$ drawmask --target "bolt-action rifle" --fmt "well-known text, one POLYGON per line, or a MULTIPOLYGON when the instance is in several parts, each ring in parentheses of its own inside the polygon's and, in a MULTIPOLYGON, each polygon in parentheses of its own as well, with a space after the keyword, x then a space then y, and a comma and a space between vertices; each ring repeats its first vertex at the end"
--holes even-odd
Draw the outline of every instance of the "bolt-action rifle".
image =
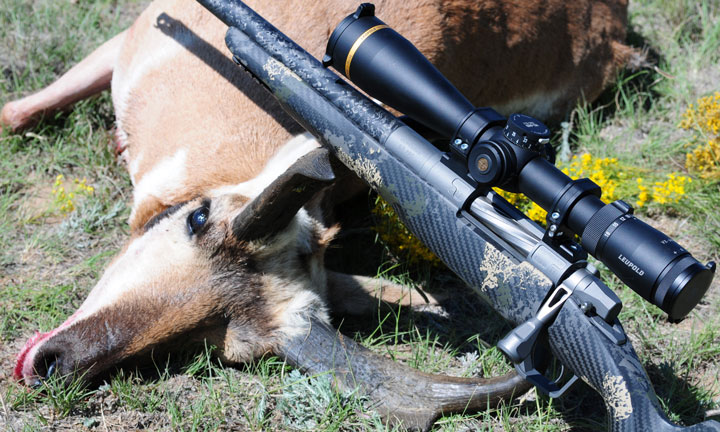
MULTIPOLYGON (((374 7, 366 3, 340 23, 330 38, 322 64, 239 0, 198 0, 230 27, 225 40, 237 63, 253 75, 279 101, 283 108, 338 158, 389 202, 409 229, 502 316, 517 326, 497 344, 523 377, 554 398, 561 395, 580 377, 605 399, 612 431, 650 430, 661 431, 683 429, 671 423, 664 414, 647 375, 617 318, 622 305, 618 296, 599 279, 597 270, 586 260, 590 252, 639 295, 666 311, 670 320, 681 320, 695 307, 709 287, 715 271, 715 263, 701 264, 676 242, 634 216, 632 207, 621 200, 608 204, 600 200, 600 188, 588 179, 572 180, 556 168, 548 128, 536 119, 517 113, 506 119, 491 108, 476 108, 425 59, 413 45, 374 16, 374 7), (492 186, 525 194, 548 212, 545 230, 491 190, 492 186), (331 66, 367 93, 409 116, 402 122, 325 67, 331 66), (550 352, 570 373, 568 379, 550 379, 544 375, 550 352), (429 130, 447 140, 443 151, 422 136, 429 130), (573 233, 581 237, 581 245, 573 241, 573 233)), ((720 431, 720 423, 708 421, 685 429, 720 431)))

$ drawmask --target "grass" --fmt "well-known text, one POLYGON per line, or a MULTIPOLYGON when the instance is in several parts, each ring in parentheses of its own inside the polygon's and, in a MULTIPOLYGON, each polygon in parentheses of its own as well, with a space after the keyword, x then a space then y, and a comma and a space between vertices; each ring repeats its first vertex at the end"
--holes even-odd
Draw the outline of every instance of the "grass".
MULTIPOLYGON (((239 368, 223 367, 212 355, 212 347, 159 361, 151 370, 122 369, 100 387, 62 386, 52 379, 33 391, 19 386, 10 377, 15 355, 32 331, 53 329, 77 308, 126 237, 130 181, 109 150, 113 117, 108 94, 77 104, 72 111, 51 115, 28 133, 0 135, 0 346, 0 428, 11 431, 136 429, 167 430, 280 430, 290 428, 321 430, 389 430, 359 394, 334 392, 326 376, 308 377, 291 370, 275 357, 264 358, 239 368), (87 178, 96 192, 78 201, 78 208, 67 215, 54 207, 51 186, 59 173, 69 180, 87 178)), ((620 74, 615 85, 593 104, 579 104, 573 116, 570 138, 573 154, 588 152, 660 173, 683 172, 684 153, 693 133, 677 128, 687 104, 720 88, 720 1, 640 0, 630 3, 630 41, 637 46, 648 46, 658 68, 620 74)), ((0 0, 0 104, 42 88, 104 41, 130 24, 144 2, 100 0, 96 2, 0 0)), ((720 409, 720 301, 717 281, 703 304, 683 324, 669 325, 661 311, 645 302, 606 272, 606 281, 625 303, 621 318, 665 408, 673 420, 690 424, 703 420, 706 412, 720 409)), ((509 365, 493 345, 509 328, 466 290, 456 289, 443 309, 399 311, 335 323, 374 351, 428 372, 492 376, 509 371, 509 365)), ((600 399, 581 384, 557 401, 532 392, 519 399, 480 413, 442 417, 434 429, 442 431, 479 430, 605 430, 605 412, 600 399)), ((650 207, 641 215, 686 245, 698 257, 717 260, 720 256, 720 184, 698 181, 679 205, 650 207)), ((388 260, 378 272, 409 284, 419 274, 388 260)), ((419 276, 420 280, 439 277, 437 271, 419 276)))

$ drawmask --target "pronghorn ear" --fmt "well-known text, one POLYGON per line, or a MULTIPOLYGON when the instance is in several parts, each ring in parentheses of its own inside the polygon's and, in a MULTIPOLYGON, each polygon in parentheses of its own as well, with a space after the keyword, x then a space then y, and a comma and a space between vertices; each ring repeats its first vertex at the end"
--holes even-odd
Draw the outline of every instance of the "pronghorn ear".
POLYGON ((333 182, 336 178, 337 162, 331 162, 328 150, 324 149, 316 149, 299 159, 249 203, 233 222, 233 231, 236 237, 243 240, 255 240, 273 234, 286 227, 301 207, 306 203, 319 191, 333 182))

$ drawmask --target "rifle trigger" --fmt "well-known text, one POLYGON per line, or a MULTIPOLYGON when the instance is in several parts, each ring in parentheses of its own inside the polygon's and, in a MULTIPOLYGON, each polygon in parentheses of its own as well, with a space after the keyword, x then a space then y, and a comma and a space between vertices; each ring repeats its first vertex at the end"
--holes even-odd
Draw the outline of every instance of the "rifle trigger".
POLYGON ((558 398, 564 394, 578 379, 577 375, 573 374, 572 376, 559 390, 551 392, 548 392, 548 395, 553 398, 558 398))

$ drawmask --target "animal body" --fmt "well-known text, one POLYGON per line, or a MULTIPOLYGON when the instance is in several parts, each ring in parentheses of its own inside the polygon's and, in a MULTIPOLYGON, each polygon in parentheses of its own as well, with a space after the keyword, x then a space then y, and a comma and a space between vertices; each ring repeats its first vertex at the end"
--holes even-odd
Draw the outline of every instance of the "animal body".
MULTIPOLYGON (((325 270, 322 254, 337 228, 326 226, 317 208, 318 197, 301 209, 289 208, 283 223, 255 236, 238 231, 251 208, 262 206, 266 191, 283 187, 283 174, 323 157, 317 141, 289 118, 272 98, 233 63, 222 41, 227 27, 193 1, 159 0, 152 2, 131 27, 107 42, 46 89, 3 107, 0 124, 15 130, 29 125, 41 115, 111 87, 117 122, 117 148, 128 167, 133 187, 130 240, 112 262, 80 308, 57 329, 32 336, 18 356, 15 376, 30 385, 50 374, 82 370, 90 378, 131 357, 147 355, 153 348, 179 341, 206 341, 218 347, 218 355, 228 363, 245 362, 272 352, 305 369, 311 364, 335 371, 340 381, 357 377, 383 413, 408 425, 425 429, 440 412, 486 406, 487 401, 509 396, 522 381, 513 375, 489 380, 428 376, 374 357, 329 329, 329 309, 362 313, 361 296, 378 296, 393 301, 408 302, 401 288, 379 282, 325 270), (328 362, 340 350, 342 358, 354 357, 355 365, 328 362)), ((624 46, 626 1, 546 1, 510 2, 451 0, 438 2, 418 0, 402 2, 377 1, 377 15, 411 41, 475 104, 493 106, 504 112, 523 111, 544 119, 561 117, 580 97, 593 100, 632 51, 624 46)), ((320 58, 331 30, 358 5, 351 1, 284 2, 248 1, 249 5, 315 56, 320 58)))

